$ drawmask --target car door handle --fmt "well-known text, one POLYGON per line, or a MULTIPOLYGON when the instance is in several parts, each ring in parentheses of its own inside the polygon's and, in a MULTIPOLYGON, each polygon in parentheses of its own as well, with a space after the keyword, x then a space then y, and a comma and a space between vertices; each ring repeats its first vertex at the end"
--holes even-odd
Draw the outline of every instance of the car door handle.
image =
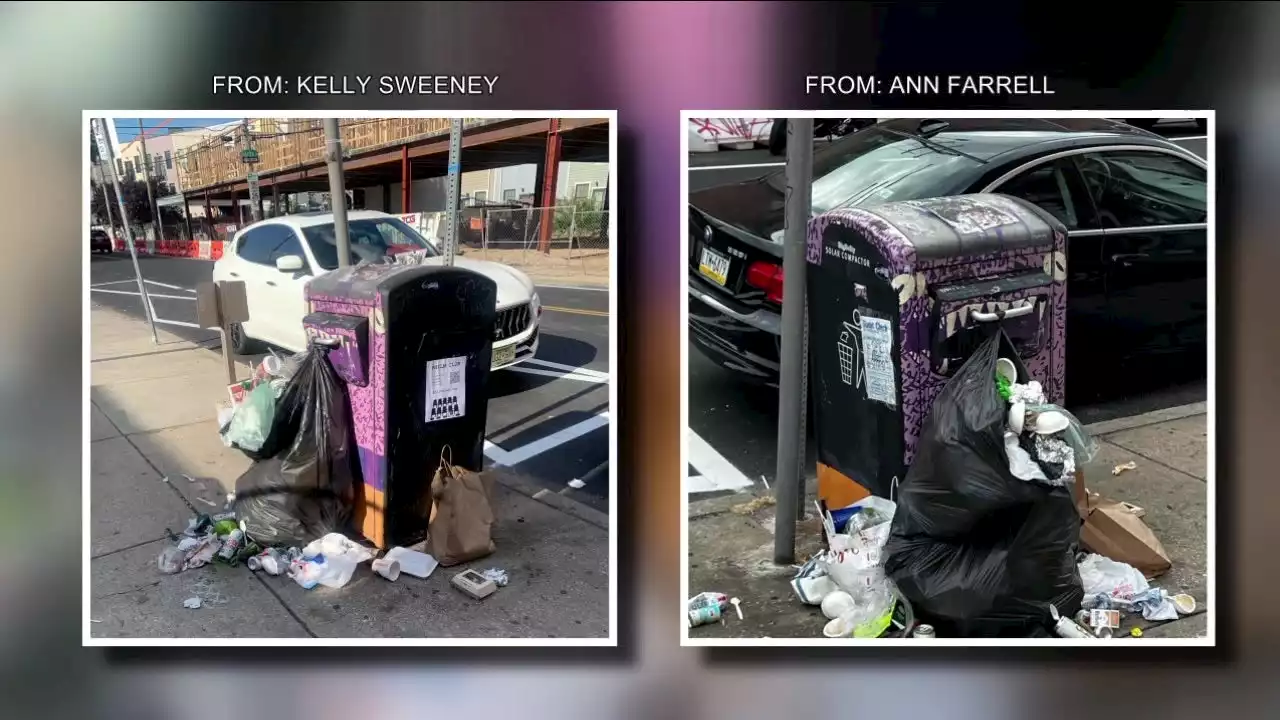
POLYGON ((1113 262, 1123 262, 1146 259, 1150 257, 1150 253, 1130 253, 1126 254, 1114 254, 1110 257, 1113 262))
POLYGON ((269 286, 276 286, 276 283, 273 281, 266 281, 265 284, 269 286))
POLYGON ((240 277, 238 273, 234 272, 230 272, 229 275, 233 277, 240 277))

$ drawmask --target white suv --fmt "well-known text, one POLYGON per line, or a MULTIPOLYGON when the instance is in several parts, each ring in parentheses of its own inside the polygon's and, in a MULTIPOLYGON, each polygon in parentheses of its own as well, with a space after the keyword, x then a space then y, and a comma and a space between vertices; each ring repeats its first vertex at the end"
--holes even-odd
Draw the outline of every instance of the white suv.
MULTIPOLYGON (((304 285, 311 279, 338 267, 332 212, 298 214, 268 219, 249 226, 238 232, 214 266, 213 281, 241 281, 245 283, 250 320, 231 326, 231 343, 236 354, 248 354, 255 340, 296 352, 306 349, 307 339, 302 322, 308 311, 304 285)), ((455 257, 455 265, 484 274, 497 284, 497 316, 493 349, 492 370, 511 367, 533 357, 536 353, 541 306, 535 286, 525 273, 503 264, 455 257)), ((424 252, 431 256, 425 264, 444 262, 435 246, 397 217, 376 211, 349 211, 348 220, 352 265, 364 260, 377 261, 398 252, 413 251, 424 252)))

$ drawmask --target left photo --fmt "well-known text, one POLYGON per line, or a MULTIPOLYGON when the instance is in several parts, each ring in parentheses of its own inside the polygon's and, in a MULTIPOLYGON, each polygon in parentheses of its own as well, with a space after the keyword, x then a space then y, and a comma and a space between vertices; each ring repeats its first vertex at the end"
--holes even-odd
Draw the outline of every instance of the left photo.
POLYGON ((218 639, 253 645, 616 645, 614 405, 616 115, 612 110, 529 118, 500 113, 326 117, 294 111, 240 117, 189 111, 84 112, 84 495, 83 640, 86 645, 182 645, 218 639))

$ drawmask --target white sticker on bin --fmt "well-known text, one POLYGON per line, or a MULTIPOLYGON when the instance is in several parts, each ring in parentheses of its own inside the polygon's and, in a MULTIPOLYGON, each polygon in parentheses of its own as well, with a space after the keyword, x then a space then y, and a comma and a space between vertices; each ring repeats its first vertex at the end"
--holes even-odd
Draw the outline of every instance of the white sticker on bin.
POLYGON ((892 323, 886 319, 863 316, 861 319, 862 343, 867 396, 869 400, 884 403, 892 407, 896 405, 896 389, 892 353, 892 323))
POLYGON ((466 356, 430 360, 427 365, 426 402, 426 423, 465 416, 465 388, 466 356))

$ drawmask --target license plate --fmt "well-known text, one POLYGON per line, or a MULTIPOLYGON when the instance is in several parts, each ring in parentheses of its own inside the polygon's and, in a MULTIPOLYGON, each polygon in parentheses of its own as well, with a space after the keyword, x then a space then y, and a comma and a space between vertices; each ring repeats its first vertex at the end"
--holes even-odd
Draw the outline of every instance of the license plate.
POLYGON ((726 285, 730 264, 730 258, 709 248, 703 248, 699 268, 701 274, 722 286, 726 285))
POLYGON ((516 355, 516 345, 513 344, 502 347, 493 347, 491 367, 497 368, 514 362, 516 355))

